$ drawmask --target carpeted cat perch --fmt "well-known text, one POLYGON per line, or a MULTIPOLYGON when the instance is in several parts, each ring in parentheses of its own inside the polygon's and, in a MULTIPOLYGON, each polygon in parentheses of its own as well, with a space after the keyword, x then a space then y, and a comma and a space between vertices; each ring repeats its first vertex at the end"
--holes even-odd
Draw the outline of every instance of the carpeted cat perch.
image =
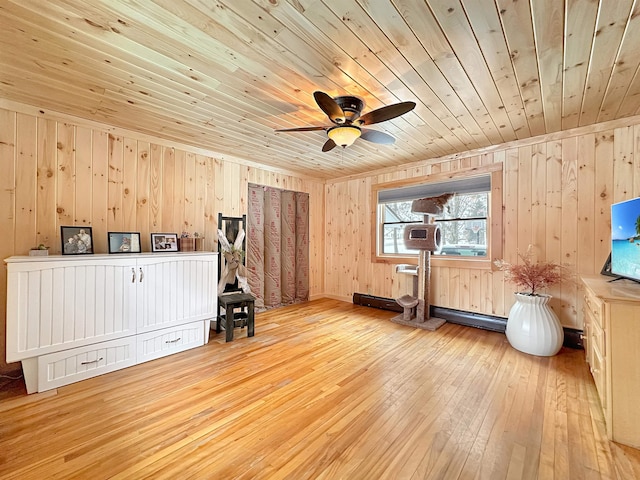
POLYGON ((431 252, 436 251, 441 247, 441 235, 440 226, 434 223, 433 216, 442 213, 444 207, 453 194, 444 194, 439 196, 414 200, 412 204, 412 212, 425 214, 423 223, 406 225, 404 232, 404 241, 406 248, 419 249, 419 264, 417 270, 417 276, 414 280, 413 295, 404 295, 396 300, 399 305, 403 307, 403 313, 391 319, 394 323, 410 326, 427 330, 434 331, 445 323, 445 319, 430 317, 429 293, 430 285, 430 260, 431 252))

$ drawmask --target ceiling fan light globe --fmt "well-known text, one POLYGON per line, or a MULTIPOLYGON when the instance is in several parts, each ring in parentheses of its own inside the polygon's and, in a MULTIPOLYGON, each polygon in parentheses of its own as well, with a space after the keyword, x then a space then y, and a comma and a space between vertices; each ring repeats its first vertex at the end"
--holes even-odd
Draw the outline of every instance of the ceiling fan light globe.
POLYGON ((327 134, 329 138, 335 142, 335 144, 340 146, 345 147, 349 146, 353 144, 355 140, 359 138, 361 134, 361 129, 355 126, 350 125, 348 126, 342 126, 334 127, 328 130, 327 134))

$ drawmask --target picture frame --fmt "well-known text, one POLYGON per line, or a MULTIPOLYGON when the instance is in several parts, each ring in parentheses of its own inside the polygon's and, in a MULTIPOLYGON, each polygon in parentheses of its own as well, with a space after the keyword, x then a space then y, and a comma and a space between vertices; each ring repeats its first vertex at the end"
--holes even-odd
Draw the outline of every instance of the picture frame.
POLYGON ((178 233, 151 233, 151 252, 179 252, 178 243, 178 233))
POLYGON ((140 232, 108 232, 108 250, 110 254, 142 253, 141 252, 140 232))
POLYGON ((93 254, 93 244, 92 227, 84 226, 61 226, 61 251, 63 255, 72 255, 93 254))

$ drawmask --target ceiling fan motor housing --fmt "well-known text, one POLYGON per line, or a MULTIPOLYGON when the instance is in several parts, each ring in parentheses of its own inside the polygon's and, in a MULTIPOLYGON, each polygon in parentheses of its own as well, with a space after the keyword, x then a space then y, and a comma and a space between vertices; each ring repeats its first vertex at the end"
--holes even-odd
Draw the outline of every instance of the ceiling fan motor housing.
POLYGON ((339 97, 334 97, 334 101, 338 104, 345 114, 345 117, 349 120, 353 120, 359 117, 363 109, 364 109, 365 103, 361 98, 353 96, 337 96, 339 97))

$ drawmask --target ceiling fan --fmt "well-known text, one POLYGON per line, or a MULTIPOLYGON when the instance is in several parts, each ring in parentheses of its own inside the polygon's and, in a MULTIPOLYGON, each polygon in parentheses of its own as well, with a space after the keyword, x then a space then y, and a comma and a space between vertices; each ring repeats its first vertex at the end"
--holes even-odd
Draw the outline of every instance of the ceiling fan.
POLYGON ((359 138, 371 142, 381 144, 391 144, 395 143, 395 138, 384 132, 362 128, 362 126, 383 122, 397 117, 409 112, 415 108, 416 102, 403 102, 379 108, 362 115, 361 114, 365 104, 363 100, 354 96, 338 96, 333 98, 320 90, 313 93, 316 103, 334 125, 330 126, 313 126, 274 130, 278 132, 299 132, 325 130, 329 138, 322 147, 322 152, 327 152, 338 146, 346 147, 352 145, 355 140, 359 138))

